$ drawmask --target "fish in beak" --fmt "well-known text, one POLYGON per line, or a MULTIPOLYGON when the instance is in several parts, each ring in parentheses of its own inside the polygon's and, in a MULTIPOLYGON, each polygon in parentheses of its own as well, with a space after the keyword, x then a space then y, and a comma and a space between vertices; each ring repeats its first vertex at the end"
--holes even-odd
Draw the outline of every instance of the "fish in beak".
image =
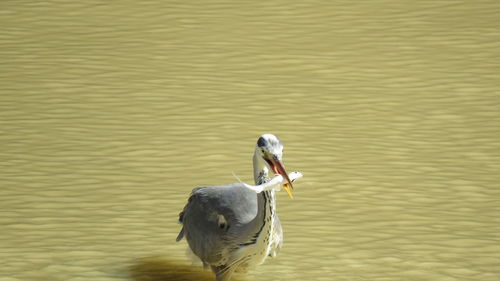
POLYGON ((292 193, 293 187, 292 183, 289 177, 281 160, 279 160, 277 156, 273 155, 268 162, 273 170, 274 173, 277 174, 281 175, 285 178, 286 182, 284 185, 285 190, 289 196, 289 197, 293 199, 293 197, 292 193))

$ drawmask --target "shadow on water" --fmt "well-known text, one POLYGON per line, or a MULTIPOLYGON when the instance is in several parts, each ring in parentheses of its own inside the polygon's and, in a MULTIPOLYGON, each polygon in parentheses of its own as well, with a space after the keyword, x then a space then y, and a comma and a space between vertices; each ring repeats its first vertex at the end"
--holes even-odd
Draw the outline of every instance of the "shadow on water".
MULTIPOLYGON (((204 270, 200 267, 192 266, 176 260, 172 260, 165 257, 149 257, 140 259, 130 266, 129 271, 132 278, 136 281, 215 281, 214 274, 208 270, 204 270)), ((246 281, 240 277, 242 276, 233 276, 232 281, 246 281)))

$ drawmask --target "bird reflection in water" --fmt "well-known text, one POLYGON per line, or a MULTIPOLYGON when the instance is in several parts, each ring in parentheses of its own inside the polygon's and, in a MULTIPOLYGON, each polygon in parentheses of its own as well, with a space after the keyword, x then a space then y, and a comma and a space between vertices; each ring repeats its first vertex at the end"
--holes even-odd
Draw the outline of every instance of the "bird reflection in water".
MULTIPOLYGON (((164 257, 147 257, 139 260, 129 267, 129 272, 134 281, 214 281, 213 275, 210 271, 204 270, 200 267, 194 267, 181 261, 171 259, 164 257)), ((242 276, 234 275, 231 281, 247 281, 242 276)))

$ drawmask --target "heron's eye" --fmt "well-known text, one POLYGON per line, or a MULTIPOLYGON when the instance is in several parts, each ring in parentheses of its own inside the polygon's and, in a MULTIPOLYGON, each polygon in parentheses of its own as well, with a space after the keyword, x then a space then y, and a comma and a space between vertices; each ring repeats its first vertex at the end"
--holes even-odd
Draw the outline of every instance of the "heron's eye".
POLYGON ((265 147, 267 143, 267 141, 262 137, 261 136, 258 140, 257 145, 259 147, 265 147))

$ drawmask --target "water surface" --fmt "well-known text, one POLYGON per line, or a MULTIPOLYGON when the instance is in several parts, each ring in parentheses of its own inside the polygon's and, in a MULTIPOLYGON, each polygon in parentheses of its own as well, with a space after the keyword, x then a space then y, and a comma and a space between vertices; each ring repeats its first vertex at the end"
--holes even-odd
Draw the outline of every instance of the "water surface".
POLYGON ((454 1, 399 2, 382 0, 365 3, 348 1, 293 3, 286 1, 255 2, 154 1, 116 2, 3 1, 0 5, 0 190, 0 280, 212 280, 210 274, 191 267, 183 252, 187 244, 174 242, 180 227, 175 221, 192 187, 235 182, 232 171, 248 182, 252 181, 251 158, 257 137, 264 132, 278 134, 285 146, 285 164, 289 170, 300 170, 306 176, 296 184, 295 200, 289 200, 284 192, 278 195, 278 209, 285 233, 285 245, 277 259, 272 259, 239 280, 334 280, 338 281, 437 280, 498 280, 500 273, 500 64, 499 1, 460 2, 454 1))

